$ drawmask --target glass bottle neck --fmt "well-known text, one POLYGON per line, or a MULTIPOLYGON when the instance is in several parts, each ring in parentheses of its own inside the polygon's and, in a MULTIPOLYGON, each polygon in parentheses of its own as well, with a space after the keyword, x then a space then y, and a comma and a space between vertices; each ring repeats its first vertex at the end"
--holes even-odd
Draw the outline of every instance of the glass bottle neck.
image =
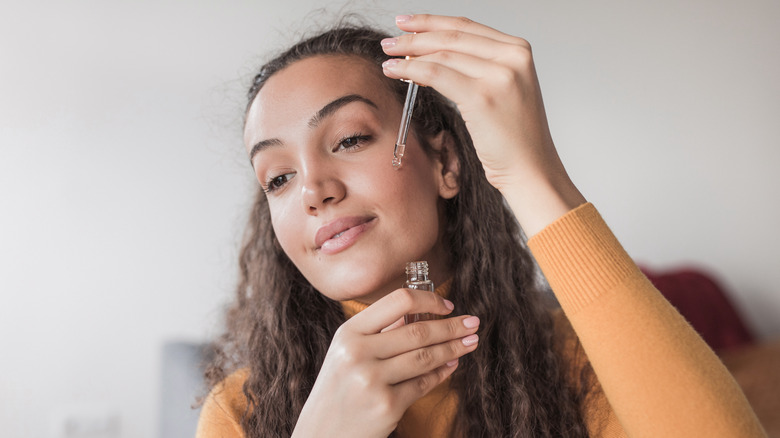
POLYGON ((408 273, 407 276, 407 280, 416 282, 429 281, 428 275, 426 274, 408 273))
POLYGON ((406 267, 407 280, 410 281, 420 282, 429 280, 428 275, 428 266, 427 262, 423 261, 409 262, 406 267))

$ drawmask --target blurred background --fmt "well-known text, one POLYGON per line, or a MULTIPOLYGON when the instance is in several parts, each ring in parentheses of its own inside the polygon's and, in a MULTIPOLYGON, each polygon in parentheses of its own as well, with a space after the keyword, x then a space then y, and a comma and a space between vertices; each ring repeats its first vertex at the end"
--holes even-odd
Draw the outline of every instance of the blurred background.
POLYGON ((772 0, 602 1, 442 0, 334 2, 321 11, 322 0, 259 1, 147 0, 123 1, 4 1, 0 7, 0 402, 0 429, 6 437, 158 437, 163 405, 163 345, 177 341, 202 342, 220 333, 223 310, 235 285, 238 247, 255 183, 241 140, 245 89, 263 58, 297 40, 308 28, 330 22, 343 11, 356 11, 392 31, 395 14, 429 12, 466 16, 506 32, 525 37, 532 43, 554 139, 575 183, 597 207, 636 261, 655 270, 691 265, 708 271, 727 289, 735 306, 759 339, 780 336, 780 238, 776 228, 780 222, 780 3, 772 0))

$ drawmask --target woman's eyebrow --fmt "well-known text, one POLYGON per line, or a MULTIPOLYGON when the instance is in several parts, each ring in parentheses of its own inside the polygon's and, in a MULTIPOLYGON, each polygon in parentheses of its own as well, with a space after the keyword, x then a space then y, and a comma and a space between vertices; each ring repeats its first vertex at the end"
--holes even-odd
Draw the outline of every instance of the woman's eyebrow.
POLYGON ((283 144, 282 141, 276 138, 271 139, 263 140, 254 145, 250 151, 249 156, 250 163, 254 168, 254 164, 253 160, 255 155, 261 151, 271 146, 280 146, 283 144))
MULTIPOLYGON (((308 123, 309 128, 316 128, 323 119, 331 115, 343 106, 353 102, 362 102, 377 109, 379 108, 374 102, 367 98, 357 94, 350 94, 337 98, 324 106, 312 116, 308 123)), ((280 146, 283 144, 281 140, 275 138, 260 141, 251 148, 249 155, 250 163, 253 163, 254 156, 261 151, 271 146, 280 146)))
POLYGON ((308 125, 311 128, 315 128, 324 119, 345 105, 356 101, 365 103, 377 109, 378 109, 377 105, 369 99, 357 94, 349 94, 336 99, 327 104, 323 107, 309 120, 308 125))

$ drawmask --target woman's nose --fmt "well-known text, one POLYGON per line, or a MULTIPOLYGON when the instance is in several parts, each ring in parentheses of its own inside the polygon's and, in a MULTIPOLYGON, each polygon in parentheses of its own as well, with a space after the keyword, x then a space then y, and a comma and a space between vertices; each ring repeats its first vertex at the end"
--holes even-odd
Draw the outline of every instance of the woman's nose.
POLYGON ((329 205, 336 204, 342 200, 346 194, 346 188, 341 180, 335 175, 323 169, 317 169, 312 171, 307 171, 304 177, 304 183, 302 187, 302 201, 304 209, 307 214, 316 215, 329 205))

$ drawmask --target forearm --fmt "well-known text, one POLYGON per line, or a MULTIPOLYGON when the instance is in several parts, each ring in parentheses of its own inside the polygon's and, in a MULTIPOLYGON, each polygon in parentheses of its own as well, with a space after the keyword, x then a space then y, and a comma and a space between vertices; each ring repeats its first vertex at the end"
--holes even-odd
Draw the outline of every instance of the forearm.
POLYGON ((528 175, 527 170, 512 178, 504 178, 504 181, 493 182, 500 190, 524 231, 529 238, 535 235, 550 224, 570 211, 586 202, 584 197, 570 180, 562 165, 555 170, 539 176, 528 175))
POLYGON ((610 403, 629 436, 737 436, 748 437, 765 435, 739 387, 717 357, 692 328, 641 273, 592 206, 587 204, 561 218, 531 239, 529 245, 576 332, 610 403))

